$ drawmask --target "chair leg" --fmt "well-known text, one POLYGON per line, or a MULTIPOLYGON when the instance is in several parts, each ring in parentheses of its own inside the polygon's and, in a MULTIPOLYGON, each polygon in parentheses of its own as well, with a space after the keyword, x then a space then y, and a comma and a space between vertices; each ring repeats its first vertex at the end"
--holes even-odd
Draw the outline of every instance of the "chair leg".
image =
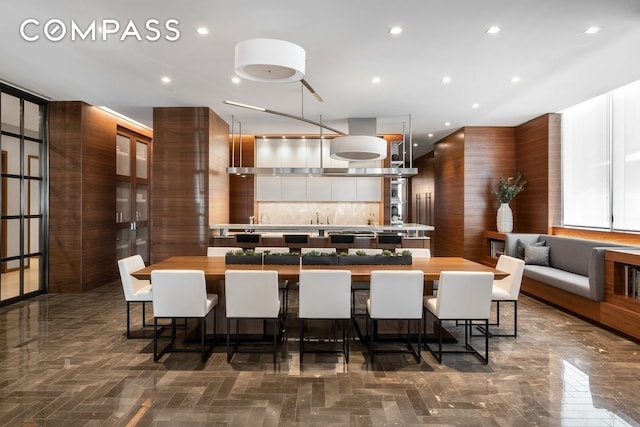
POLYGON ((126 302, 127 312, 127 316, 126 331, 126 335, 129 340, 130 336, 130 302, 128 301, 126 302))
POLYGON ((231 320, 227 318, 226 331, 227 352, 227 362, 229 363, 231 360, 232 356, 230 342, 230 336, 231 320))
POLYGON ((277 344, 279 325, 279 318, 274 319, 274 324, 273 335, 274 333, 273 342, 273 359, 274 369, 275 371, 275 367, 277 358, 277 344))
POLYGON ((347 364, 349 361, 350 332, 348 329, 350 323, 348 319, 343 319, 343 344, 345 355, 345 360, 347 364))
POLYGON ((206 347, 205 343, 206 337, 206 316, 201 319, 200 318, 201 332, 201 362, 205 363, 206 359, 206 347))
POLYGON ((299 353, 300 363, 304 362, 303 361, 304 349, 304 328, 305 324, 304 319, 300 319, 299 324, 299 353))
POLYGON ((158 362, 158 354, 157 350, 158 344, 158 329, 157 318, 154 317, 154 345, 153 343, 154 349, 154 362, 158 362))

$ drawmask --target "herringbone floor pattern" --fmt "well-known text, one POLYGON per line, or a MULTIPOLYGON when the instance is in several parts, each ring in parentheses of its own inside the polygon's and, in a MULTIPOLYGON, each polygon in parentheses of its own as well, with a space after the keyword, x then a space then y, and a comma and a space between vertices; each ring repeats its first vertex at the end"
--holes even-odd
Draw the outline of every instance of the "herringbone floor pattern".
MULTIPOLYGON (((365 347, 358 341, 353 342, 350 362, 346 365, 342 356, 330 354, 306 354, 304 364, 299 364, 296 316, 289 316, 286 342, 282 345, 277 365, 273 365, 269 354, 239 354, 228 365, 224 345, 219 345, 206 363, 200 363, 197 353, 170 353, 154 364, 150 339, 125 339, 125 306, 119 282, 79 295, 50 295, 0 309, 0 425, 14 426, 348 426, 460 425, 473 426, 610 426, 640 425, 640 345, 521 295, 519 310, 519 338, 491 338, 491 362, 485 366, 472 356, 450 355, 441 366, 425 351, 420 365, 408 354, 377 355, 374 365, 365 364, 365 347)), ((135 308, 134 325, 139 325, 139 312, 135 308)))

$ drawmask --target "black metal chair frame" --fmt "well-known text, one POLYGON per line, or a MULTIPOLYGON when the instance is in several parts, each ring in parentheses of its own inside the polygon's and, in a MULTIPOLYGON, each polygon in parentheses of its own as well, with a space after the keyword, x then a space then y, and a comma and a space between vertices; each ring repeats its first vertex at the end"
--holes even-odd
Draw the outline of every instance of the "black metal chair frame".
MULTIPOLYGON (((304 353, 343 353, 345 356, 345 361, 349 363, 349 344, 350 336, 349 329, 351 318, 344 319, 326 318, 299 318, 300 325, 299 338, 299 353, 300 363, 303 362, 304 353), (311 320, 321 320, 328 321, 326 320, 336 321, 340 320, 342 324, 342 349, 338 350, 330 349, 323 349, 305 350, 304 345, 304 338, 305 322, 311 320)), ((334 337, 333 342, 337 341, 334 337)))
POLYGON ((468 340, 473 336, 471 331, 474 327, 481 326, 488 329, 489 322, 488 319, 440 319, 424 307, 423 319, 426 323, 427 311, 434 319, 434 334, 438 341, 438 347, 437 352, 430 346, 428 342, 425 342, 425 346, 428 350, 441 365, 442 361, 442 354, 472 354, 479 358, 484 364, 488 364, 489 356, 489 334, 475 335, 478 336, 484 336, 485 342, 485 351, 484 357, 468 340), (443 343, 444 329, 442 325, 442 321, 450 321, 452 320, 456 321, 456 325, 464 325, 465 330, 464 345, 465 350, 443 350, 443 343), (485 324, 478 324, 473 322, 482 322, 485 324))
POLYGON ((281 340, 281 334, 279 333, 283 324, 282 314, 280 312, 277 317, 273 318, 236 317, 232 318, 227 317, 226 325, 227 325, 226 335, 227 347, 227 362, 230 363, 235 353, 266 353, 266 351, 259 349, 240 349, 239 330, 239 320, 263 320, 263 333, 266 337, 266 320, 274 320, 273 335, 273 347, 272 351, 273 355, 273 362, 275 366, 277 360, 278 344, 281 340), (235 343, 233 347, 231 345, 231 320, 235 320, 236 325, 235 332, 235 343))
POLYGON ((167 352, 201 352, 201 362, 205 362, 207 358, 215 346, 217 325, 216 320, 216 307, 214 306, 210 312, 203 317, 189 317, 185 318, 185 334, 187 330, 186 326, 188 319, 198 319, 200 332, 200 348, 196 350, 186 349, 176 349, 174 345, 176 338, 176 318, 160 317, 154 317, 154 362, 156 362, 167 352), (159 353, 158 350, 158 340, 163 337, 160 336, 161 331, 169 325, 162 325, 158 324, 158 319, 171 319, 171 328, 170 343, 165 346, 159 353), (213 315, 213 332, 210 346, 206 347, 206 320, 209 315, 213 315))
POLYGON ((510 302, 514 304, 514 320, 513 333, 509 334, 494 333, 490 329, 485 327, 481 325, 477 325, 476 328, 484 334, 488 333, 489 337, 510 337, 517 338, 517 300, 492 300, 492 302, 496 302, 496 323, 488 323, 489 328, 490 326, 500 327, 500 303, 510 302))
POLYGON ((374 353, 411 353, 416 360, 416 363, 421 363, 422 331, 423 319, 390 319, 386 318, 376 319, 371 318, 369 312, 367 311, 366 316, 367 316, 365 324, 366 330, 365 334, 368 338, 368 344, 369 360, 372 365, 374 361, 374 353), (377 326, 379 320, 407 320, 407 340, 408 350, 394 350, 386 349, 380 350, 375 348, 375 341, 377 326), (412 320, 417 321, 418 327, 418 343, 417 350, 411 343, 411 330, 410 326, 412 320), (370 330, 369 325, 370 321, 373 321, 371 335, 369 332, 370 330))

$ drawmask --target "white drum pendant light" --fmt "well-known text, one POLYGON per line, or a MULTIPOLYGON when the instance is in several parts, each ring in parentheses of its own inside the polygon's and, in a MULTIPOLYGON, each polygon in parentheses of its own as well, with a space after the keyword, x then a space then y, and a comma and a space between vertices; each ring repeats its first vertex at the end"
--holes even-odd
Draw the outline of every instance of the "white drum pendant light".
POLYGON ((355 161, 372 161, 385 159, 387 155, 387 144, 385 139, 372 136, 360 135, 346 135, 348 136, 338 137, 331 140, 330 151, 330 157, 338 160, 355 161))
POLYGON ((330 157, 338 160, 355 161, 373 161, 385 159, 387 156, 387 143, 385 139, 376 137, 376 124, 377 120, 374 118, 348 118, 349 135, 335 138, 331 141, 330 150, 330 157))
POLYGON ((235 51, 235 72, 241 77, 252 81, 280 83, 299 81, 303 79, 305 74, 305 51, 302 47, 290 42, 274 39, 249 39, 236 44, 235 51))

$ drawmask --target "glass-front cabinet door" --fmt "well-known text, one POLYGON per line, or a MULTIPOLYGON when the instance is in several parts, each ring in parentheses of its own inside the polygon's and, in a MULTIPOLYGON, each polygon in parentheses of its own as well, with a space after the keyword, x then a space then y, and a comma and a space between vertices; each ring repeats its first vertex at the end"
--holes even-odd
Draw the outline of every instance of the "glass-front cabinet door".
POLYGON ((116 174, 117 178, 115 219, 117 231, 116 243, 117 259, 125 258, 130 255, 137 254, 141 255, 147 264, 149 260, 149 196, 150 140, 146 137, 124 129, 119 129, 116 144, 116 174))

